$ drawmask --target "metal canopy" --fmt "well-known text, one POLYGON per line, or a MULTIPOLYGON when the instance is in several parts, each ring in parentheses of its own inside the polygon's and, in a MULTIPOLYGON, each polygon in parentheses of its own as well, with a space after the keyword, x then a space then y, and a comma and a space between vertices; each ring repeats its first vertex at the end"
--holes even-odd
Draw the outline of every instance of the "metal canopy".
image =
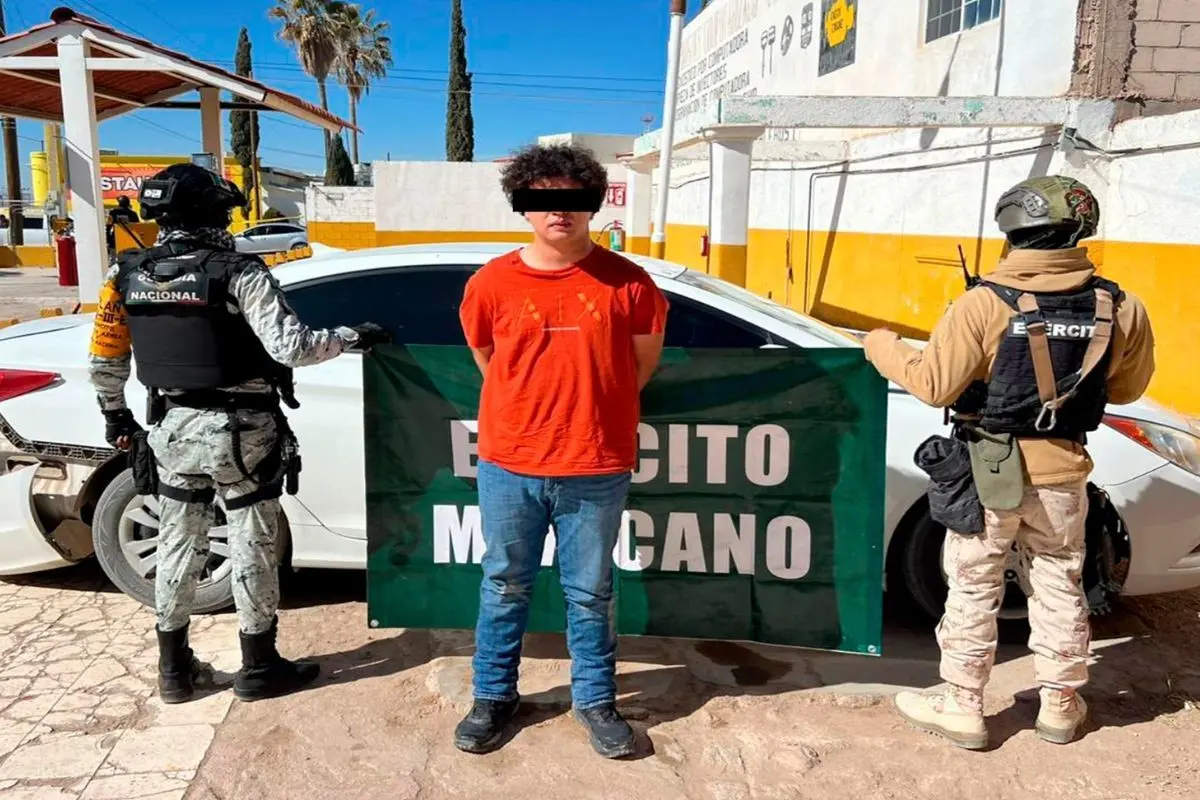
POLYGON ((53 11, 49 22, 0 39, 0 114, 63 123, 63 135, 71 181, 71 198, 79 267, 79 302, 89 308, 97 299, 107 259, 103 205, 99 171, 98 122, 141 109, 160 107, 198 107, 194 104, 168 103, 174 97, 198 90, 203 149, 223 165, 220 92, 230 92, 237 107, 256 107, 280 112, 337 134, 342 129, 356 129, 351 123, 303 99, 128 34, 61 6, 53 11))

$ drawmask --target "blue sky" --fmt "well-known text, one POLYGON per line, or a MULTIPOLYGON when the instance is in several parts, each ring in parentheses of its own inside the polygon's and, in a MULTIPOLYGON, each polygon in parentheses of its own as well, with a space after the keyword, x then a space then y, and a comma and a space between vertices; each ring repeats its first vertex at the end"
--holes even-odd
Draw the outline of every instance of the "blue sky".
MULTIPOLYGON (((469 66, 474 75, 475 156, 478 161, 499 157, 542 134, 573 132, 640 134, 644 116, 651 114, 660 125, 669 0, 464 0, 469 66)), ((359 112, 361 159, 367 161, 378 159, 438 160, 444 157, 445 83, 448 59, 450 0, 381 0, 360 3, 391 24, 394 64, 391 75, 372 89, 359 112)), ((249 28, 257 79, 316 102, 316 84, 301 71, 294 52, 276 38, 267 0, 204 0, 168 4, 143 0, 11 0, 5 3, 9 30, 14 32, 46 20, 54 7, 62 5, 231 70, 239 27, 249 28)), ((131 114, 100 124, 101 146, 132 154, 180 154, 199 150, 200 114, 192 111, 150 111, 131 114)), ((262 114, 260 156, 265 163, 313 172, 323 171, 320 131, 279 114, 262 114)), ((28 189, 28 152, 41 148, 42 124, 22 121, 19 126, 24 185, 28 189)), ((330 110, 349 117, 344 91, 331 84, 330 110)), ((700 0, 691 0, 691 16, 699 9, 700 0)))

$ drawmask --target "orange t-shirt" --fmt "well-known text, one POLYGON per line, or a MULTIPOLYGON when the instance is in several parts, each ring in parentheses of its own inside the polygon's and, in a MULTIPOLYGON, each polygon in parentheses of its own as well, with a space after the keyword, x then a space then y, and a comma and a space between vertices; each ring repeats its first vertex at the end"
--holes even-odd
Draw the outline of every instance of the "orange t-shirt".
POLYGON ((614 474, 635 469, 640 402, 633 336, 663 333, 668 303, 648 274, 635 263, 597 246, 578 263, 557 271, 536 270, 524 263, 519 250, 491 261, 468 280, 459 314, 468 344, 474 348, 495 347, 483 383, 480 405, 478 457, 515 473, 543 477, 560 477, 614 474))

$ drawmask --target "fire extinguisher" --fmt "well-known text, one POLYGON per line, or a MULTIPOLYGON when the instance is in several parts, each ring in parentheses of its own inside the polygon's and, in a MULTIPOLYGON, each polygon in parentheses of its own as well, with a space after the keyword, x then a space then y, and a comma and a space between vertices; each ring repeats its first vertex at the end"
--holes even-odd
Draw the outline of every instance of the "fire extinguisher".
POLYGON ((613 221, 609 236, 609 249, 615 252, 622 252, 625 250, 626 240, 625 232, 619 221, 613 221))
POLYGON ((56 238, 56 253, 58 265, 58 281, 60 286, 71 287, 78 285, 78 269, 76 253, 76 241, 72 235, 63 235, 56 238))

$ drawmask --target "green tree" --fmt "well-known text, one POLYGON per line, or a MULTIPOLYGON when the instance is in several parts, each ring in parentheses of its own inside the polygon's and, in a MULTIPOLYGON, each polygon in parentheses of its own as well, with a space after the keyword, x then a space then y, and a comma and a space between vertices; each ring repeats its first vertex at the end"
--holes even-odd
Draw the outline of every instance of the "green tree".
MULTIPOLYGON (((276 0, 276 5, 269 10, 268 16, 280 23, 278 38, 294 47, 302 67, 317 83, 321 107, 328 112, 327 80, 337 63, 343 38, 340 25, 345 4, 337 0, 276 0)), ((327 170, 329 170, 331 157, 331 133, 324 131, 327 170)))
POLYGON ((473 161, 474 147, 474 125, 471 107, 472 77, 467 68, 466 41, 466 29, 463 21, 462 0, 452 0, 451 42, 450 47, 450 71, 448 93, 446 131, 446 156, 448 161, 467 162, 473 161))
MULTIPOLYGON (((242 167, 245 178, 245 190, 251 208, 258 214, 255 190, 256 175, 255 168, 259 138, 259 123, 257 112, 245 110, 235 110, 230 113, 231 140, 232 150, 242 167)), ((241 76, 253 77, 252 58, 252 47, 247 28, 243 27, 239 34, 235 59, 235 73, 241 76)))
MULTIPOLYGON (((375 10, 368 10, 363 14, 357 4, 347 4, 341 11, 340 27, 344 38, 342 42, 336 68, 337 79, 346 88, 350 103, 350 119, 357 129, 357 109, 364 95, 368 93, 371 80, 378 78, 384 78, 393 62, 387 22, 375 20, 375 10)), ((354 164, 359 164, 358 131, 351 129, 351 156, 354 164)))
POLYGON ((331 137, 331 151, 325 176, 325 185, 330 186, 355 186, 355 179, 354 168, 343 142, 340 134, 331 137))

